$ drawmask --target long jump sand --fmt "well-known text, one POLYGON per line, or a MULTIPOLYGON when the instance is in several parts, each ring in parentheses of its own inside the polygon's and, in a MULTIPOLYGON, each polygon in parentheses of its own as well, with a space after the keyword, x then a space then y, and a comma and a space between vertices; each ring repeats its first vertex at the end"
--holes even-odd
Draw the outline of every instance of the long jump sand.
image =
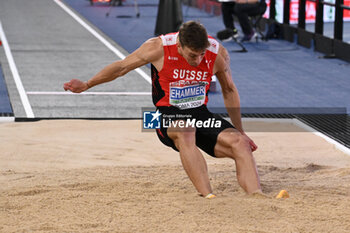
POLYGON ((183 170, 177 153, 161 144, 154 133, 141 132, 141 122, 137 120, 129 121, 61 121, 44 121, 28 123, 0 123, 0 232, 240 232, 350 232, 350 157, 337 150, 330 144, 311 133, 296 130, 293 125, 272 123, 246 123, 245 127, 259 148, 254 154, 257 162, 263 189, 266 194, 273 197, 282 189, 288 190, 291 198, 283 200, 272 198, 247 197, 237 185, 234 162, 227 159, 214 159, 206 155, 212 186, 218 198, 209 200, 199 197, 183 170), (277 128, 283 127, 283 132, 270 132, 277 128))

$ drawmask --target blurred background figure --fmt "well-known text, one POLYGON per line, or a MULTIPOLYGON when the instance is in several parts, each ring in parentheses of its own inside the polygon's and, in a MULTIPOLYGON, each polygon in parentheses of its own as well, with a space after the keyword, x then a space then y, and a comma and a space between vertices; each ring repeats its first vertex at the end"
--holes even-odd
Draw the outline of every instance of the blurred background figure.
POLYGON ((234 15, 238 18, 240 25, 244 35, 241 41, 250 41, 256 37, 257 35, 253 29, 252 24, 249 18, 251 16, 256 16, 264 14, 267 6, 264 0, 221 0, 222 4, 221 8, 222 10, 223 21, 226 29, 222 30, 217 33, 217 38, 222 41, 227 41, 233 38, 238 38, 239 34, 237 29, 235 28, 234 21, 234 15))

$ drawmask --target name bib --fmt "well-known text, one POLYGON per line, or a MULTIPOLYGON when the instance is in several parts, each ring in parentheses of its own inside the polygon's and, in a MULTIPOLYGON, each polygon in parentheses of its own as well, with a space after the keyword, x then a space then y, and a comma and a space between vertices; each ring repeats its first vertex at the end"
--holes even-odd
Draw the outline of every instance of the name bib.
POLYGON ((182 81, 174 82, 170 83, 169 92, 169 102, 171 105, 176 107, 180 109, 186 109, 198 107, 204 104, 205 103, 206 95, 206 88, 207 82, 195 82, 191 84, 187 84, 186 81, 180 80, 182 81))

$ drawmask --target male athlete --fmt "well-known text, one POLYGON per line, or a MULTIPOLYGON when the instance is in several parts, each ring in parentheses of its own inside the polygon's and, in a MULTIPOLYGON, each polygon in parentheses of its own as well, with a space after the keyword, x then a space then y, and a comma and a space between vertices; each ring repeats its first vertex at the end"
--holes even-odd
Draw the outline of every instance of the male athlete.
POLYGON ((255 144, 245 133, 242 127, 240 111, 240 101, 238 92, 231 75, 229 56, 225 48, 214 39, 208 35, 203 25, 194 21, 188 21, 181 26, 178 33, 173 33, 149 39, 123 60, 117 61, 107 66, 86 82, 74 79, 64 84, 64 89, 79 93, 99 84, 114 80, 141 66, 152 63, 152 93, 153 101, 159 112, 166 116, 173 116, 172 123, 157 130, 157 135, 163 143, 179 152, 182 164, 190 179, 199 193, 206 198, 214 197, 209 180, 206 161, 198 148, 200 148, 213 157, 222 158, 230 158, 235 159, 238 183, 248 194, 261 193, 260 183, 255 161, 252 154, 257 148, 255 144), (210 113, 206 106, 208 100, 207 96, 212 75, 216 75, 221 85, 225 106, 234 126, 225 120, 210 113), (214 121, 206 128, 201 126, 206 124, 194 124, 193 119, 197 121, 214 121), (185 123, 189 120, 190 124, 185 123))

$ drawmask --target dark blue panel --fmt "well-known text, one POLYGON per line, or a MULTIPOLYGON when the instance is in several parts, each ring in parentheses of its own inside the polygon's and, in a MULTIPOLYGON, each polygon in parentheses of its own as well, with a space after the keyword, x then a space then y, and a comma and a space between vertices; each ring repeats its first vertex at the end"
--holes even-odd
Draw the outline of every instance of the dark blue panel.
POLYGON ((9 98, 6 84, 4 79, 2 69, 0 64, 0 116, 13 116, 13 111, 10 102, 9 98))

